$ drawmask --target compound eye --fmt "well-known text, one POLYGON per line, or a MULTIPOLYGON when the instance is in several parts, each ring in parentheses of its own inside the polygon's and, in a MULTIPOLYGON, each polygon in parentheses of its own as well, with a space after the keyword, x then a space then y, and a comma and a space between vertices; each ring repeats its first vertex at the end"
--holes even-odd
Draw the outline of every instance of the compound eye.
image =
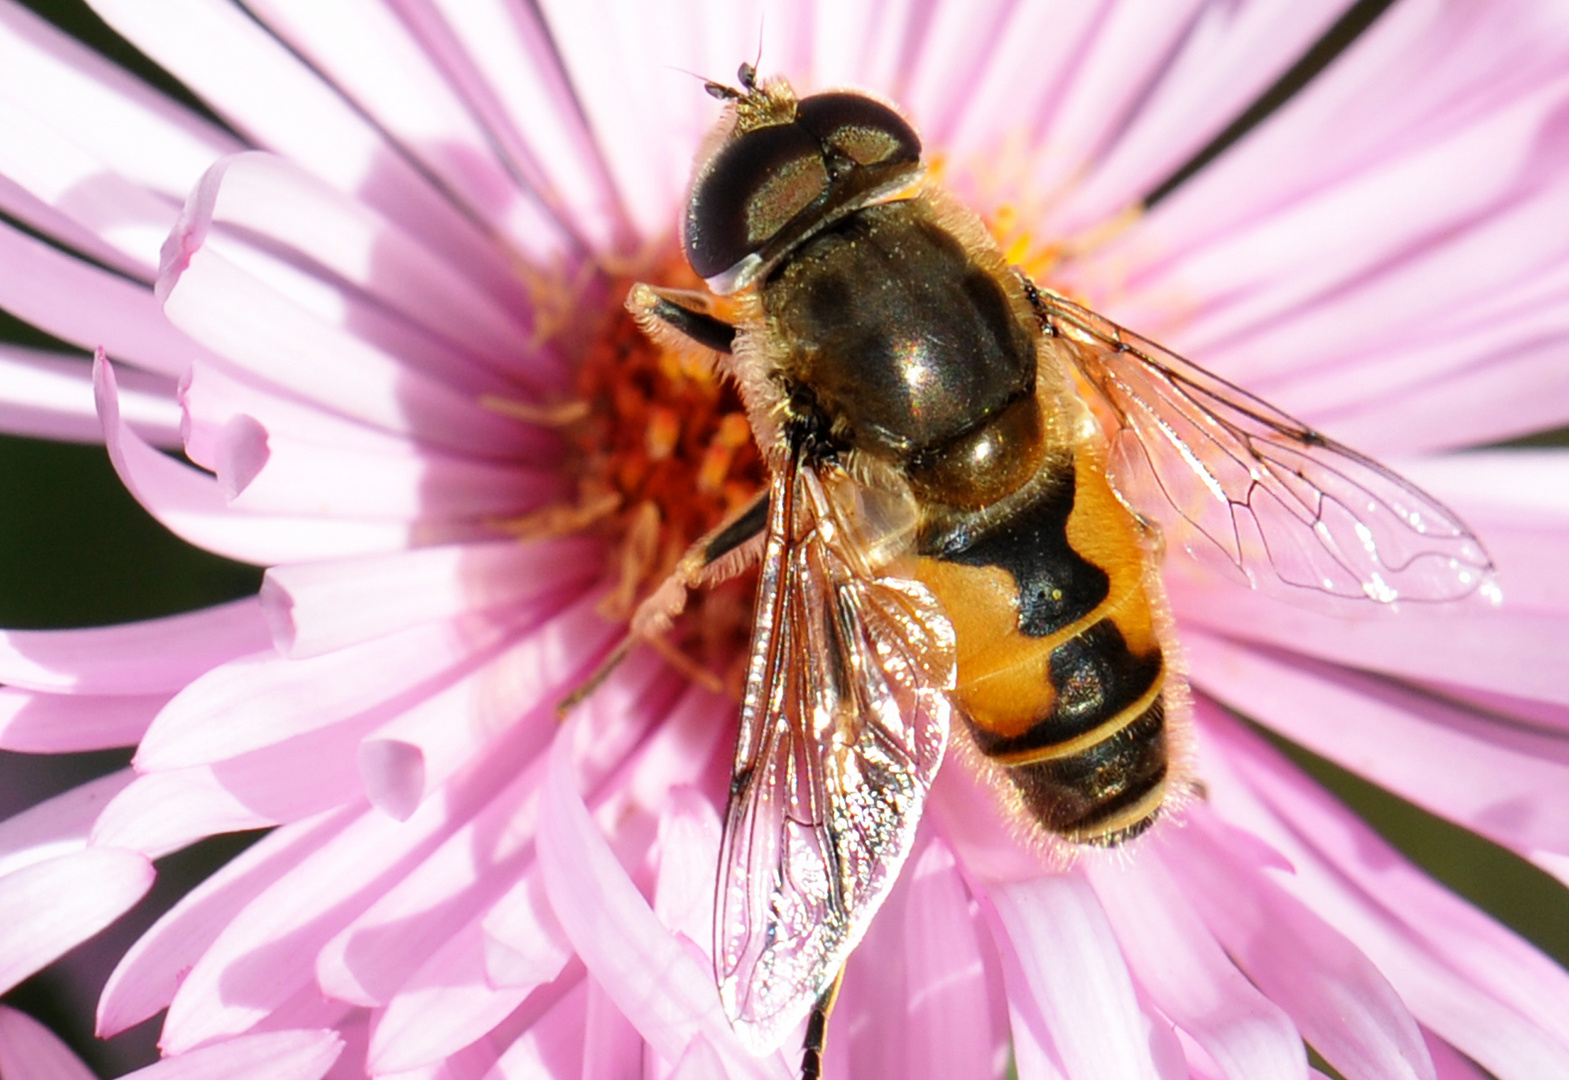
POLYGON ((873 166, 918 162, 921 154, 920 139, 911 126, 890 108, 864 95, 848 92, 834 92, 807 97, 798 103, 796 123, 823 143, 861 166, 873 166))
POLYGON ((765 246, 787 223, 826 191, 830 180, 820 146, 811 133, 796 124, 783 124, 747 131, 722 148, 695 183, 687 208, 684 243, 689 263, 700 277, 708 278, 725 271, 765 246))

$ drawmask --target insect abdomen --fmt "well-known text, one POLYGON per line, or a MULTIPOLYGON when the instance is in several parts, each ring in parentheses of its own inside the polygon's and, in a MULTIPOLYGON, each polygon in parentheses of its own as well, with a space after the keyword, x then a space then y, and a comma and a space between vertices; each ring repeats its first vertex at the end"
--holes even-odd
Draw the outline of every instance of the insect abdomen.
POLYGON ((1109 846, 1147 829, 1164 800, 1168 762, 1164 702, 1165 666, 1144 582, 1145 556, 1134 521, 1111 492, 1095 462, 1081 449, 1077 458, 1045 470, 1019 507, 973 534, 963 527, 948 528, 924 541, 919 576, 939 596, 954 626, 958 645, 958 680, 954 695, 980 751, 1003 766, 1026 808, 1044 828, 1075 841, 1109 846))

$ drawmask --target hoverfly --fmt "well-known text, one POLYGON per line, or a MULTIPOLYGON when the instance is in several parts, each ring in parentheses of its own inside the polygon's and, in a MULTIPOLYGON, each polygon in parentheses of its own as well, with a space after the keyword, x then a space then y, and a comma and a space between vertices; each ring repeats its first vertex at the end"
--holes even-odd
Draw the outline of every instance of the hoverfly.
POLYGON ((1116 846, 1149 828, 1183 780, 1172 751, 1187 720, 1156 561, 1162 539, 1271 592, 1374 602, 1454 600, 1488 587, 1491 561, 1459 518, 1406 481, 1211 374, 1031 281, 1007 265, 980 220, 925 177, 919 136, 893 108, 856 91, 797 96, 744 64, 738 88, 707 84, 728 108, 693 181, 682 238, 690 266, 740 313, 724 322, 707 294, 634 286, 627 306, 656 340, 712 350, 737 384, 772 483, 751 507, 698 543, 634 621, 635 635, 666 627, 689 589, 760 560, 761 574, 716 894, 714 959, 721 999, 744 1043, 764 1053, 811 1015, 802 1076, 818 1076, 823 1025, 839 973, 909 854, 926 795, 951 739, 962 741, 1020 816, 1068 844, 1116 846))

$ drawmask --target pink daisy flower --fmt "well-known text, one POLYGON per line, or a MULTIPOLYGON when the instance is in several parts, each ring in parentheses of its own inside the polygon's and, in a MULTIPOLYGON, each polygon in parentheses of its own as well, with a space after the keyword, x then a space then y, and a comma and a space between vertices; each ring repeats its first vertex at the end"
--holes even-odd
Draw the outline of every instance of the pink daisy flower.
MULTIPOLYGON (((715 104, 680 69, 722 77, 755 53, 802 90, 862 86, 904 107, 953 190, 985 216, 1009 254, 1061 289, 1402 470, 1464 516, 1496 558, 1502 605, 1353 619, 1290 608, 1190 573, 1174 554, 1166 576, 1195 695, 1195 773, 1206 795, 1127 851, 1044 872, 1011 840, 960 771, 941 773, 911 859, 849 964, 826 1058, 826 1076, 1088 1078, 1278 1078, 1313 1076, 1305 1044, 1347 1079, 1569 1076, 1569 974, 1513 932, 1439 886, 1291 764, 1244 716, 1569 880, 1568 456, 1555 450, 1467 449, 1569 423, 1569 22, 1554 5, 1395 4, 1268 121, 1169 191, 1165 183, 1326 34, 1340 12, 1298 4, 836 4, 769 7, 420 2, 331 4, 95 1, 94 10, 223 119, 215 125, 0 0, 0 307, 100 360, 3 346, 0 426, 29 436, 102 439, 126 488, 172 532, 210 551, 269 568, 259 596, 174 617, 100 629, 8 632, 0 643, 0 749, 41 755, 136 745, 135 763, 0 822, 0 986, 15 986, 137 905, 163 857, 218 833, 272 830, 172 906, 123 956, 97 1002, 105 1037, 164 1012, 155 1077, 792 1076, 798 1049, 753 1057, 727 1024, 706 950, 737 705, 720 684, 745 618, 744 594, 716 592, 671 651, 638 650, 562 724, 553 708, 612 648, 630 599, 760 477, 719 391, 633 334, 620 312, 627 272, 675 282, 675 224, 715 104)), ((36 1020, 0 1006, 0 1074, 9 1080, 90 1075, 36 1020)))

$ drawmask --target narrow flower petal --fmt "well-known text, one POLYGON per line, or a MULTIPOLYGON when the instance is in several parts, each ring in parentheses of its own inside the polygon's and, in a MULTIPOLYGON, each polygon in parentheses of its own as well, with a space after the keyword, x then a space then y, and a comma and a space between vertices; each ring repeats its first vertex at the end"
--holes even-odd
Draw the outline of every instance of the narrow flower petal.
POLYGON ((1165 866, 1160 852, 1144 849, 1135 859, 1086 858, 1085 869, 1138 981, 1160 1010, 1204 1048, 1224 1076, 1234 1080, 1271 1077, 1306 1078, 1307 1063, 1299 1033, 1284 1011, 1256 989, 1232 963, 1181 894, 1176 877, 1165 866))
MULTIPOLYGON (((104 435, 93 398, 91 363, 72 357, 0 344, 0 430, 10 434, 75 442, 100 443, 104 435)), ((146 440, 161 447, 176 447, 181 443, 179 410, 174 400, 174 384, 168 378, 141 371, 129 370, 120 373, 122 414, 128 424, 146 440)))
POLYGON ((97 694, 149 694, 174 692, 207 670, 232 658, 270 646, 269 635, 256 598, 248 598, 196 612, 110 627, 57 631, 0 631, 0 681, 17 687, 56 693, 97 694))
POLYGON ((1569 732, 1534 731, 1500 719, 1491 719, 1404 686, 1342 668, 1238 646, 1204 633, 1185 637, 1185 651, 1201 677, 1195 683, 1213 695, 1307 748, 1355 770, 1432 812, 1524 853, 1539 849, 1569 854, 1569 732))
POLYGON ((313 657, 426 622, 523 603, 549 591, 582 587, 598 574, 600 546, 582 537, 524 542, 508 541, 426 548, 360 559, 269 568, 259 595, 279 652, 296 659, 313 657))
POLYGON ((168 377, 177 377, 193 359, 208 357, 208 352, 167 320, 154 297, 141 285, 87 263, 6 225, 0 225, 0 264, 8 269, 0 278, 0 304, 8 313, 73 345, 89 350, 104 348, 123 361, 168 377))
POLYGON ((89 848, 26 866, 0 878, 0 991, 8 989, 104 928, 135 904, 153 884, 154 872, 149 860, 137 853, 118 849, 89 848))
POLYGON ((1184 866, 1183 890, 1219 942, 1271 1001, 1288 1013, 1307 1041, 1336 1068, 1352 1077, 1429 1078, 1433 1075, 1415 1020, 1378 970, 1355 946, 1275 885, 1245 859, 1228 850, 1232 836, 1202 813, 1196 815, 1203 827, 1171 836, 1169 863, 1184 866))
POLYGON ((1523 939, 1428 879, 1368 828, 1281 760, 1275 752, 1217 712, 1206 718, 1206 729, 1225 734, 1228 760, 1267 801, 1268 810, 1236 800, 1227 813, 1278 846, 1292 860, 1298 875, 1287 885, 1355 942, 1377 964, 1419 1021, 1495 1074, 1511 1080, 1569 1070, 1569 1023, 1556 1004, 1569 998, 1569 974, 1523 939))
POLYGON ((224 759, 339 722, 358 717, 364 732, 460 678, 474 665, 537 622, 542 611, 505 609, 487 617, 458 618, 428 623, 306 660, 285 661, 268 650, 232 661, 192 681, 158 716, 138 750, 138 766, 148 770, 176 768, 224 759))
MULTIPOLYGON (((539 1020, 528 1027, 524 1034, 507 1047, 485 1080, 538 1080, 542 1078, 576 1078, 582 1075, 585 1048, 582 1035, 586 1009, 586 980, 580 979, 539 1020)), ((718 1077, 725 1075, 720 1071, 708 1075, 718 1077)))
MULTIPOLYGON (((507 9, 455 0, 434 0, 430 4, 400 13, 421 34, 423 47, 442 67, 507 161, 550 206, 562 208, 563 225, 595 251, 615 250, 629 230, 603 163, 594 134, 575 103, 575 95, 550 27, 537 9, 507 9)), ((532 235, 513 238, 524 246, 539 243, 532 235)))
POLYGON ((159 710, 169 701, 167 695, 92 695, 49 693, 0 686, 0 749, 31 753, 67 753, 135 745, 159 710))
POLYGON ((106 360, 95 364, 97 399, 111 461, 129 492, 171 531, 194 544, 238 560, 265 563, 333 557, 402 548, 413 540, 408 526, 398 523, 341 521, 328 518, 244 514, 230 508, 216 479, 152 449, 120 417, 114 372, 106 360))
POLYGON ((97 1025, 100 1036, 109 1037, 155 1014, 169 1004, 184 976, 252 898, 289 873, 345 826, 358 808, 321 815, 318 819, 277 829, 252 845, 186 894, 132 945, 109 978, 99 1001, 97 1025))
MULTIPOLYGON (((1229 9, 1200 7, 1174 58, 1159 73, 1158 90, 1146 96, 1110 147, 1052 216, 1055 224, 1070 235, 1116 214, 1142 199, 1234 119, 1328 28, 1334 16, 1333 9, 1307 5, 1248 4, 1229 9)), ((1014 45, 1026 65, 1033 54, 1010 38, 1002 48, 1014 45)), ((1039 76, 1025 65, 1018 79, 1027 85, 1039 76)))
POLYGON ((130 848, 156 859, 212 835, 263 828, 301 820, 357 800, 363 795, 352 772, 344 766, 352 762, 357 733, 332 730, 298 738, 217 763, 148 773, 139 777, 108 804, 94 824, 91 836, 95 844, 130 848))
POLYGON ((26 1014, 0 1005, 0 1075, 9 1080, 94 1080, 94 1073, 75 1056, 65 1044, 47 1028, 26 1014))
POLYGON ((28 866, 82 850, 85 846, 91 826, 105 804, 133 780, 131 770, 120 770, 78 786, 34 805, 0 822, 0 878, 28 866))
POLYGON ((546 503, 563 501, 569 493, 559 473, 433 452, 416 457, 397 457, 305 443, 270 434, 258 423, 249 444, 262 455, 236 458, 235 447, 219 445, 217 475, 221 490, 234 510, 255 513, 439 524, 447 519, 498 520, 524 515, 546 503))
POLYGON ((1075 872, 992 888, 988 893, 1006 934, 1005 946, 1013 949, 1068 1074, 1078 1080, 1156 1080, 1157 1075, 1150 1051, 1149 1022, 1140 1011, 1111 927, 1089 884, 1075 872), (1071 981, 1058 976, 1064 970, 1076 973, 1071 981))
POLYGON ((499 301, 525 305, 527 300, 498 247, 486 241, 476 226, 387 141, 384 136, 298 57, 244 12, 205 0, 184 0, 154 17, 142 6, 117 0, 95 0, 93 7, 111 26, 202 96, 209 106, 260 145, 282 153, 341 190, 355 192, 368 204, 407 224, 420 239, 465 269, 499 301))
POLYGON ((6 5, 0 12, 0 97, 25 102, 32 113, 110 163, 116 171, 151 190, 177 200, 183 197, 213 158, 240 148, 233 136, 20 5, 6 5))
POLYGON ((554 444, 534 428, 482 407, 479 400, 412 368, 371 341, 328 322, 205 245, 168 270, 158 286, 168 320, 254 377, 283 387, 334 412, 444 448, 483 457, 511 459, 530 452, 548 452, 554 444))
POLYGON ((214 473, 218 470, 220 451, 234 453, 235 425, 244 424, 259 430, 263 462, 266 441, 274 435, 397 458, 418 457, 422 448, 406 438, 324 410, 265 386, 250 376, 225 369, 219 364, 199 360, 192 364, 180 381, 179 398, 185 415, 181 427, 189 460, 214 473))
POLYGON ((573 956, 572 949, 546 897, 543 880, 536 862, 491 909, 483 919, 485 975, 490 983, 498 987, 530 987, 555 979, 573 956))
POLYGON ((341 1036, 333 1030, 263 1032, 229 1040, 167 1059, 127 1075, 124 1080, 318 1080, 325 1075, 344 1048, 341 1036))
MULTIPOLYGON (((174 219, 170 202, 115 172, 102 160, 29 111, 0 102, 0 174, 5 177, 0 200, 23 212, 19 215, 29 226, 134 280, 150 283, 156 270, 160 245, 174 219), (41 205, 54 211, 28 213, 29 207, 41 205), (32 198, 25 200, 16 198, 22 191, 32 198)), ((40 90, 35 88, 28 98, 36 102, 40 90)))
POLYGON ((1181 573, 1167 573, 1168 593, 1180 619, 1220 633, 1282 647, 1310 656, 1420 680, 1458 683, 1480 689, 1569 704, 1569 669, 1560 663, 1557 645, 1569 632, 1569 612, 1542 613, 1509 609, 1483 610, 1479 603, 1463 611, 1425 611, 1414 606, 1393 619, 1378 611, 1363 619, 1329 618, 1265 598, 1244 588, 1218 584, 1197 586, 1181 573))
POLYGON ((601 985, 665 1061, 679 1061, 692 1036, 703 1034, 713 1042, 732 1075, 786 1075, 780 1058, 756 1059, 742 1051, 722 1014, 711 974, 700 969, 660 924, 610 850, 576 792, 569 764, 571 739, 577 728, 570 721, 556 741, 546 782, 538 846, 547 891, 564 931, 589 970, 598 972, 601 985))
POLYGON ((551 699, 565 697, 580 680, 590 675, 596 658, 605 654, 622 631, 599 614, 596 595, 589 595, 543 623, 540 628, 466 674, 464 678, 432 694, 388 720, 369 736, 361 750, 360 769, 373 804, 396 818, 405 814, 468 762, 497 735, 551 699), (467 722, 455 731, 451 716, 466 716, 467 722))

